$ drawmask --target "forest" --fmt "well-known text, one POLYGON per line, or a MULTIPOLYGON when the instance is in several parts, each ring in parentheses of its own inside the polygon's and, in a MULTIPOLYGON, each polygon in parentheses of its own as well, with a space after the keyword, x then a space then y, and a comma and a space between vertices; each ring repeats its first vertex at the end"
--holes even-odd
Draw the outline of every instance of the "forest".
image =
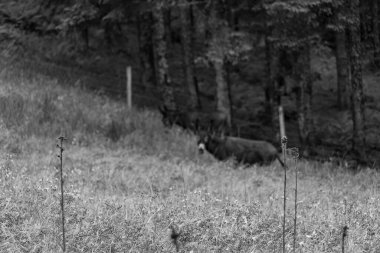
POLYGON ((280 141, 279 122, 279 106, 284 110, 286 131, 290 144, 300 148, 304 157, 326 160, 345 160, 374 165, 377 161, 380 141, 379 136, 378 72, 380 64, 379 11, 377 0, 220 0, 162 0, 158 1, 86 0, 77 1, 37 0, 3 0, 0 4, 0 45, 3 59, 16 64, 31 64, 35 71, 54 76, 62 76, 69 83, 107 94, 116 99, 125 99, 125 67, 131 65, 133 74, 133 106, 155 108, 164 107, 173 117, 194 112, 201 112, 207 115, 216 115, 225 122, 229 134, 251 139, 263 139, 279 145, 280 141))

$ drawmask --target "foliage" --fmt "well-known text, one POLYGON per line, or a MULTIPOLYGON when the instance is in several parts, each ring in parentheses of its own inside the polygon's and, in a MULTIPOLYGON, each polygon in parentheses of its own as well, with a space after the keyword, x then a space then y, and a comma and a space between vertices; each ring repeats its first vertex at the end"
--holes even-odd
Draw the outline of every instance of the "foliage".
POLYGON ((67 32, 71 27, 78 27, 87 22, 90 22, 98 18, 98 12, 97 7, 85 1, 78 1, 78 2, 71 6, 69 6, 64 9, 64 13, 60 21, 60 25, 57 27, 60 29, 67 32))
MULTIPOLYGON (((201 0, 194 5, 204 9, 204 15, 208 15, 208 27, 210 33, 215 35, 205 42, 208 46, 204 55, 200 56, 199 61, 203 58, 212 61, 226 58, 226 60, 235 64, 240 60, 246 58, 247 53, 253 50, 253 36, 256 30, 244 29, 235 32, 224 17, 227 8, 233 8, 231 12, 249 12, 253 14, 250 23, 254 28, 258 24, 258 31, 264 31, 267 25, 272 32, 271 39, 277 42, 277 46, 282 47, 296 49, 306 40, 310 40, 320 44, 321 31, 326 27, 332 30, 338 30, 357 21, 350 16, 343 0, 336 1, 326 0, 310 0, 306 1, 296 0, 289 1, 285 0, 263 1, 245 2, 238 5, 231 3, 224 3, 225 7, 217 7, 223 3, 211 4, 201 0), (216 15, 210 15, 213 11, 217 11, 216 15)), ((40 35, 52 34, 61 34, 60 38, 70 38, 74 34, 92 28, 96 30, 103 30, 113 26, 120 28, 104 31, 114 33, 113 38, 124 36, 119 24, 125 24, 141 13, 150 11, 153 7, 153 1, 122 1, 118 0, 98 1, 94 0, 68 1, 63 2, 57 1, 12 1, 8 0, 0 4, 0 21, 2 15, 4 24, 14 24, 10 27, 3 24, 0 34, 4 34, 8 37, 14 37, 15 33, 14 27, 27 32, 36 32, 40 35)), ((75 48, 79 40, 61 39, 56 50, 66 52, 70 55, 75 57, 79 48, 75 48)), ((166 0, 158 3, 166 8, 175 8, 180 2, 166 0)), ((22 40, 22 36, 18 36, 18 40, 22 40)))

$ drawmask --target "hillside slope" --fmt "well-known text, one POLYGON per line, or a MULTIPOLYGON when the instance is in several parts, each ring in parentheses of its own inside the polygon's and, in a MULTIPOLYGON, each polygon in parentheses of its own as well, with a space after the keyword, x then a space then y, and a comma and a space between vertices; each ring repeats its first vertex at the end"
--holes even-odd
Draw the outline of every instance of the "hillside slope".
MULTIPOLYGON (((126 111, 124 104, 82 89, 76 88, 39 74, 27 75, 21 70, 7 68, 3 66, 0 78, 1 157, 0 162, 0 218, 2 225, 0 232, 0 248, 6 252, 58 252, 62 244, 61 240, 59 176, 56 144, 58 135, 64 135, 69 139, 64 144, 64 177, 67 250, 71 252, 175 252, 175 246, 171 240, 172 228, 178 233, 177 245, 182 252, 277 252, 281 250, 282 236, 282 222, 283 170, 277 163, 264 167, 253 166, 246 169, 234 169, 229 162, 223 163, 215 161, 210 155, 199 156, 195 145, 196 137, 176 128, 170 130, 164 128, 157 113, 146 110, 126 111)), ((341 249, 341 233, 344 226, 348 226, 349 232, 346 243, 348 252, 380 252, 379 224, 380 178, 375 170, 364 170, 355 174, 329 163, 314 163, 300 160, 298 164, 299 174, 298 191, 298 233, 296 248, 303 252, 335 252, 341 249)), ((292 242, 294 170, 294 164, 288 160, 291 169, 288 173, 288 203, 286 225, 286 246, 290 252, 292 242)))

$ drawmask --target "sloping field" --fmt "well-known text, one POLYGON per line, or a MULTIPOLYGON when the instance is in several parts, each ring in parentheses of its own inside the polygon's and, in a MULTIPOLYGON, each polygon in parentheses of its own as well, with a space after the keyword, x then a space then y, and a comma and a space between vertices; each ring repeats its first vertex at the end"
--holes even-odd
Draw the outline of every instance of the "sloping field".
MULTIPOLYGON (((0 74, 0 114, 1 120, 0 143, 0 246, 1 252, 59 252, 62 247, 58 150, 56 146, 58 136, 65 135, 68 139, 64 144, 64 170, 66 247, 68 252, 176 252, 176 246, 180 252, 282 252, 283 188, 283 170, 277 162, 267 167, 234 168, 230 162, 223 163, 215 161, 210 155, 198 156, 196 146, 196 137, 175 128, 170 130, 164 128, 157 113, 145 110, 127 112, 123 104, 78 88, 59 85, 57 81, 43 76, 26 76, 20 71, 3 68, 0 74), (176 245, 171 238, 173 234, 172 227, 177 235, 176 245)), ((380 252, 380 179, 377 171, 367 169, 354 174, 332 164, 321 164, 301 161, 297 164, 299 168, 296 252, 341 252, 343 227, 348 226, 348 234, 345 241, 345 252, 380 252)), ((286 243, 287 251, 291 251, 293 245, 294 217, 294 163, 289 161, 287 189, 286 243)))

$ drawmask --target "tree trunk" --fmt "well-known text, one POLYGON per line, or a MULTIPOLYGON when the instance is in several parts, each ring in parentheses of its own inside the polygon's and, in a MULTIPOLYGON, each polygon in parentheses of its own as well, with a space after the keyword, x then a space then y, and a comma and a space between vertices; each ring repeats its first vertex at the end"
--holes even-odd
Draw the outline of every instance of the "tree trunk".
POLYGON ((269 21, 270 17, 266 13, 265 20, 265 61, 265 74, 266 78, 265 83, 265 111, 271 126, 272 126, 272 136, 274 137, 273 142, 279 143, 281 138, 281 134, 279 120, 279 107, 281 104, 281 95, 278 88, 279 67, 281 67, 278 56, 279 50, 275 48, 274 42, 270 40, 275 32, 272 26, 269 25, 269 21))
POLYGON ((230 114, 229 118, 230 118, 228 125, 229 129, 229 133, 232 133, 232 128, 234 125, 234 120, 233 115, 234 117, 232 105, 233 104, 231 88, 232 82, 231 77, 232 69, 231 71, 232 65, 232 63, 228 61, 224 63, 225 68, 226 78, 228 97, 230 114))
POLYGON ((138 24, 138 39, 139 49, 140 69, 141 67, 140 74, 140 83, 142 87, 147 88, 154 83, 155 76, 154 75, 154 62, 152 42, 152 12, 145 12, 138 15, 137 26, 138 24))
POLYGON ((165 38, 165 30, 163 10, 161 5, 158 0, 153 11, 153 46, 155 54, 156 68, 156 74, 157 83, 161 91, 161 93, 163 104, 169 111, 177 111, 177 107, 174 98, 174 91, 170 81, 168 77, 167 49, 165 38))
POLYGON ((279 123, 279 113, 278 108, 281 102, 279 93, 277 88, 276 81, 276 77, 278 73, 278 62, 276 58, 276 54, 274 44, 270 39, 271 35, 271 30, 267 25, 266 29, 265 40, 265 55, 266 59, 265 66, 265 74, 266 78, 265 83, 265 111, 271 126, 275 142, 280 142, 281 137, 279 123))
POLYGON ((339 109, 343 110, 348 108, 348 97, 347 86, 349 83, 349 65, 346 46, 346 34, 344 30, 336 32, 336 58, 337 80, 337 101, 339 109))
POLYGON ((372 0, 373 20, 373 36, 374 56, 374 64, 377 68, 380 67, 380 46, 379 27, 378 7, 378 0, 372 0))
POLYGON ((171 25, 172 17, 171 8, 169 7, 164 10, 163 9, 164 20, 165 32, 165 36, 166 44, 168 45, 172 45, 174 41, 172 34, 172 29, 171 25))
POLYGON ((196 88, 196 92, 198 100, 198 105, 201 110, 202 107, 200 93, 199 89, 198 78, 196 74, 196 67, 194 61, 194 60, 198 55, 195 53, 197 48, 199 48, 198 43, 199 43, 198 39, 199 39, 198 23, 201 23, 198 16, 197 15, 196 9, 194 6, 194 2, 195 1, 191 0, 188 2, 190 3, 190 7, 188 8, 189 12, 190 26, 190 37, 191 45, 190 50, 193 52, 191 60, 192 59, 194 75, 194 80, 193 80, 195 88, 196 88))
MULTIPOLYGON (((239 1, 237 0, 233 0, 233 1, 231 4, 232 8, 230 8, 229 13, 228 19, 228 23, 229 23, 231 28, 235 31, 239 31, 239 17, 237 13, 239 5, 239 1)), ((227 7, 228 9, 228 4, 227 7)))
POLYGON ((78 36, 79 41, 78 45, 81 51, 87 52, 89 48, 89 36, 88 27, 84 25, 77 27, 76 29, 78 36))
POLYGON ((223 115, 226 120, 226 125, 227 123, 228 128, 231 128, 231 104, 228 83, 227 84, 226 74, 225 61, 223 60, 215 60, 213 63, 215 71, 217 87, 217 111, 223 115))
POLYGON ((239 20, 237 14, 236 16, 236 11, 238 7, 238 1, 236 0, 232 0, 234 1, 221 1, 221 3, 219 5, 220 11, 222 15, 223 19, 227 21, 229 27, 234 31, 238 31, 238 22, 239 20))
POLYGON ((181 33, 181 37, 183 57, 182 56, 185 76, 186 84, 189 94, 189 99, 187 100, 188 104, 188 108, 192 110, 200 108, 200 103, 198 91, 195 80, 194 71, 194 65, 192 52, 191 47, 191 38, 189 33, 190 29, 189 18, 187 14, 189 13, 189 8, 186 0, 181 0, 180 5, 180 9, 181 33))
POLYGON ((299 85, 297 88, 297 97, 296 101, 298 110, 298 124, 299 136, 301 144, 305 147, 310 147, 312 143, 312 139, 314 131, 314 125, 312 115, 312 80, 310 52, 310 46, 308 42, 302 49, 298 58, 296 72, 296 80, 298 80, 299 85))
POLYGON ((194 49, 195 45, 196 46, 198 34, 198 28, 197 26, 199 22, 196 12, 196 10, 194 6, 193 0, 191 0, 189 1, 190 7, 189 5, 188 11, 190 26, 190 37, 192 48, 194 49))
POLYGON ((219 6, 220 2, 216 0, 212 1, 211 12, 209 18, 211 37, 210 45, 208 50, 209 50, 210 59, 213 64, 215 72, 215 78, 217 86, 216 90, 217 96, 217 111, 222 115, 225 120, 227 126, 230 131, 232 124, 231 109, 230 90, 228 85, 226 68, 225 49, 223 46, 225 38, 226 38, 225 33, 229 31, 225 26, 220 20, 217 16, 217 12, 221 6, 219 6))
POLYGON ((111 49, 112 47, 113 42, 112 39, 112 24, 109 22, 105 22, 104 27, 103 25, 104 35, 104 39, 106 43, 107 47, 107 49, 111 49))
MULTIPOLYGON (((351 82, 352 91, 351 92, 352 107, 353 125, 353 146, 352 148, 355 154, 359 156, 358 159, 365 159, 365 143, 364 124, 365 120, 364 107, 363 92, 362 69, 362 65, 360 57, 362 53, 360 31, 360 22, 356 22, 350 26, 350 50, 351 82)), ((350 0, 350 9, 356 19, 359 20, 359 0, 350 0)))

